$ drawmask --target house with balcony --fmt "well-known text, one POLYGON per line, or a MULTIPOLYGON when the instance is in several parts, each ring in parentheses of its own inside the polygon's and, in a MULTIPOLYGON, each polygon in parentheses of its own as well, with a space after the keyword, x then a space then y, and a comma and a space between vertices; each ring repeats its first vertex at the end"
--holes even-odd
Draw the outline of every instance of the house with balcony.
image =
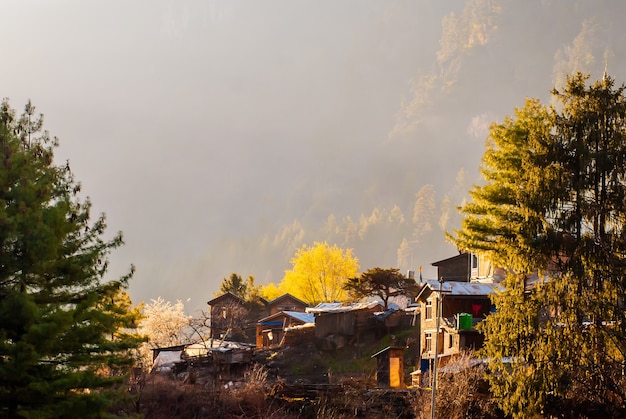
POLYGON ((421 304, 420 319, 420 359, 419 370, 423 372, 429 369, 435 357, 444 363, 464 351, 479 349, 483 343, 483 335, 475 327, 493 310, 490 297, 500 287, 499 283, 504 277, 506 271, 493 265, 487 256, 470 253, 459 253, 461 254, 431 264, 437 268, 437 280, 426 280, 423 285, 416 299, 421 304), (437 319, 439 315, 439 327, 437 330, 437 319))
POLYGON ((435 357, 435 351, 437 346, 439 358, 446 358, 458 354, 464 350, 474 350, 482 347, 483 337, 475 328, 476 324, 482 321, 492 310, 490 295, 494 293, 499 286, 499 283, 458 282, 458 281, 445 282, 427 280, 422 288, 417 298, 422 305, 421 316, 421 359, 431 359, 435 357), (439 329, 437 332, 437 318, 439 314, 439 329))

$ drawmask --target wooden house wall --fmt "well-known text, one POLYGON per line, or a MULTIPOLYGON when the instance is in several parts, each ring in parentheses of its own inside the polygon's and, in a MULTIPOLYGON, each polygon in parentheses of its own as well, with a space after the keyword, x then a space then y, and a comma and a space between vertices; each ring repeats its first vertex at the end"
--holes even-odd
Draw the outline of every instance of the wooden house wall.
POLYGON ((462 297, 450 296, 448 297, 444 296, 443 305, 443 317, 448 318, 452 317, 460 313, 466 313, 471 314, 475 317, 484 318, 490 311, 491 307, 491 303, 489 298, 485 296, 475 297, 462 297))
POLYGON ((259 347, 266 347, 276 345, 280 343, 284 335, 284 329, 288 327, 303 325, 303 322, 286 314, 281 314, 271 319, 271 324, 256 323, 256 345, 259 347), (272 338, 270 341, 269 336, 270 331, 272 334, 272 338))
POLYGON ((305 312, 307 305, 291 296, 287 295, 288 296, 280 297, 276 300, 271 302, 268 306, 268 316, 275 314, 282 311, 286 311, 305 312))
POLYGON ((477 275, 474 273, 473 278, 479 279, 486 278, 490 278, 494 276, 496 270, 490 259, 487 255, 477 255, 478 259, 478 266, 477 275))
POLYGON ((377 371, 376 375, 377 381, 377 386, 385 388, 391 387, 394 388, 400 388, 405 387, 404 380, 404 350, 399 348, 391 348, 376 355, 377 365, 377 371))
MULTIPOLYGON (((449 319, 460 313, 467 313, 472 314, 474 318, 478 317, 483 319, 489 312, 491 307, 491 303, 489 298, 485 296, 449 296, 444 298, 443 303, 443 317, 449 319), (480 305, 479 316, 474 316, 473 311, 474 305, 480 305)), ((476 349, 481 347, 483 342, 483 336, 479 333, 473 330, 469 331, 449 331, 439 333, 437 337, 439 341, 439 354, 456 354, 463 349, 476 349), (449 344, 449 337, 452 333, 454 343, 451 348, 449 344)), ((428 320, 425 317, 425 309, 421 313, 421 321, 420 344, 421 348, 425 348, 426 342, 426 333, 430 333, 434 335, 436 327, 436 318, 438 301, 433 293, 433 318, 428 320)), ((435 341, 432 340, 432 351, 425 355, 434 355, 435 341)), ((440 324, 443 325, 443 319, 440 324)))
POLYGON ((345 312, 331 312, 317 314, 315 320, 315 336, 318 338, 324 338, 331 335, 355 336, 359 331, 363 331, 372 328, 376 327, 376 321, 373 315, 374 310, 354 310, 345 312))
POLYGON ((446 282, 455 281, 467 282, 471 279, 480 279, 493 278, 502 279, 505 274, 504 269, 496 267, 488 256, 483 254, 473 255, 475 254, 467 253, 432 264, 437 267, 437 280, 443 277, 446 282), (477 268, 472 268, 471 264, 472 258, 476 258, 477 264, 477 268))
POLYGON ((257 330, 256 347, 269 347, 274 346, 279 344, 282 338, 283 334, 283 328, 276 326, 267 326, 257 325, 257 330), (270 337, 270 332, 271 334, 271 340, 270 337))
POLYGON ((407 316, 401 309, 390 314, 385 318, 384 322, 384 326, 388 328, 397 328, 401 326, 411 326, 406 322, 411 320, 407 320, 407 316))
POLYGON ((469 254, 463 254, 445 261, 445 262, 437 266, 437 279, 441 278, 443 277, 446 282, 453 281, 468 282, 470 277, 469 254))
POLYGON ((226 298, 221 299, 210 306, 210 311, 211 315, 210 320, 211 324, 210 337, 215 339, 219 339, 221 335, 225 333, 233 322, 233 317, 238 319, 244 322, 244 324, 238 325, 239 327, 244 328, 245 327, 245 317, 248 313, 248 311, 244 306, 240 300, 233 298, 226 298))
POLYGON ((353 336, 355 333, 356 319, 355 312, 342 312, 340 313, 321 313, 315 317, 315 331, 316 337, 323 338, 330 335, 339 334, 349 336, 353 336))
POLYGON ((215 361, 222 364, 235 364, 250 363, 252 359, 252 351, 248 349, 234 349, 226 351, 212 351, 212 356, 215 361))

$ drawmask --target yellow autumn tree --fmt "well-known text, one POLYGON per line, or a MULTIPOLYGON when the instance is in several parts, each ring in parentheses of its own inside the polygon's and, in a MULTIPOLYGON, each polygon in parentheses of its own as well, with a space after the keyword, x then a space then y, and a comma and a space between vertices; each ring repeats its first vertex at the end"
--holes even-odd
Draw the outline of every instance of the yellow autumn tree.
POLYGON ((335 245, 330 246, 325 242, 321 243, 315 242, 313 246, 303 245, 291 260, 292 269, 287 270, 283 279, 279 286, 281 290, 294 296, 311 305, 316 305, 322 302, 343 301, 346 297, 344 286, 348 278, 356 276, 359 268, 359 263, 357 258, 353 256, 352 249, 343 249, 335 245))
POLYGON ((279 286, 274 283, 269 283, 261 288, 260 292, 261 296, 268 301, 274 300, 279 297, 285 293, 279 286))

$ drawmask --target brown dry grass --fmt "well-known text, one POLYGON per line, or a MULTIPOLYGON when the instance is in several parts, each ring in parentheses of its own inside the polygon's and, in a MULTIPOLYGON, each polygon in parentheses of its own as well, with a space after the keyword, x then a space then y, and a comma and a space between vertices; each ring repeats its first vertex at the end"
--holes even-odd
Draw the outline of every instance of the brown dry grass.
MULTIPOLYGON (((477 365, 469 354, 463 353, 457 359, 446 365, 444 372, 438 375, 438 379, 436 399, 436 417, 453 419, 460 418, 501 418, 501 414, 498 410, 495 403, 489 396, 488 385, 485 379, 485 370, 483 364, 477 365)), ((426 419, 431 417, 431 409, 432 393, 428 390, 417 391, 412 402, 416 419, 426 419)))
MULTIPOLYGON (((256 364, 244 373, 243 380, 226 384, 213 381, 206 383, 189 378, 185 382, 162 376, 148 376, 139 392, 140 413, 147 419, 182 418, 220 418, 229 419, 240 418, 287 419, 332 418, 336 419, 353 418, 429 418, 431 394, 429 390, 407 390, 376 389, 369 374, 358 377, 337 376, 325 391, 323 386, 315 397, 290 398, 273 391, 285 382, 268 383, 268 368, 256 364)), ((457 366, 458 371, 454 373, 442 372, 438 379, 437 406, 436 417, 455 418, 502 418, 489 396, 484 377, 484 369, 479 366, 471 366, 471 357, 464 355, 452 364, 448 364, 447 369, 457 366)))
POLYGON ((223 385, 211 384, 203 385, 184 383, 166 376, 152 375, 147 377, 140 394, 139 404, 141 414, 148 419, 193 418, 222 418, 226 419, 235 418, 289 418, 283 408, 272 405, 272 401, 267 396, 267 371, 261 366, 255 365, 244 374, 244 382, 223 385))

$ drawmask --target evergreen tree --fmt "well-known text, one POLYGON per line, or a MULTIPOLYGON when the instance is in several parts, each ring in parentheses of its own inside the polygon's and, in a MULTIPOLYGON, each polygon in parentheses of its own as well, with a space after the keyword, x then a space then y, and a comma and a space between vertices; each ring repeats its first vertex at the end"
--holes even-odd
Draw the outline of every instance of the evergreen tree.
POLYGON ((130 351, 137 347, 140 337, 127 331, 136 325, 137 313, 132 311, 122 292, 133 272, 117 280, 104 281, 109 251, 123 244, 120 233, 109 241, 101 239, 106 227, 104 216, 90 223, 90 202, 78 200, 79 184, 75 181, 68 165, 58 166, 53 163, 53 153, 58 143, 42 130, 42 116, 36 117, 34 107, 28 102, 24 115, 18 118, 5 99, 0 107, 0 417, 99 417, 114 403, 123 374, 134 361, 130 351))
POLYGON ((545 408, 548 397, 608 407, 625 412, 626 384, 622 373, 626 352, 626 318, 623 301, 626 290, 626 105, 623 86, 614 88, 614 79, 607 77, 587 87, 587 77, 578 74, 569 78, 563 91, 552 91, 559 103, 558 107, 545 107, 535 100, 529 100, 524 108, 516 110, 516 118, 508 118, 501 124, 492 126, 481 168, 487 183, 471 190, 472 201, 463 207, 464 218, 462 228, 453 239, 460 248, 489 254, 498 265, 508 269, 509 274, 503 283, 504 290, 493 298, 497 311, 482 324, 485 337, 484 353, 490 360, 492 390, 504 411, 516 417, 538 414, 545 408))
POLYGON ((231 273, 230 277, 225 277, 222 282, 220 286, 220 293, 223 294, 229 292, 243 299, 245 299, 247 295, 247 284, 239 274, 235 273, 231 273))
POLYGON ((220 292, 215 294, 217 296, 229 292, 243 299, 243 300, 255 302, 259 300, 262 286, 256 285, 254 276, 250 275, 248 277, 244 282, 242 276, 236 273, 230 273, 232 274, 228 277, 223 278, 220 288, 220 292))

